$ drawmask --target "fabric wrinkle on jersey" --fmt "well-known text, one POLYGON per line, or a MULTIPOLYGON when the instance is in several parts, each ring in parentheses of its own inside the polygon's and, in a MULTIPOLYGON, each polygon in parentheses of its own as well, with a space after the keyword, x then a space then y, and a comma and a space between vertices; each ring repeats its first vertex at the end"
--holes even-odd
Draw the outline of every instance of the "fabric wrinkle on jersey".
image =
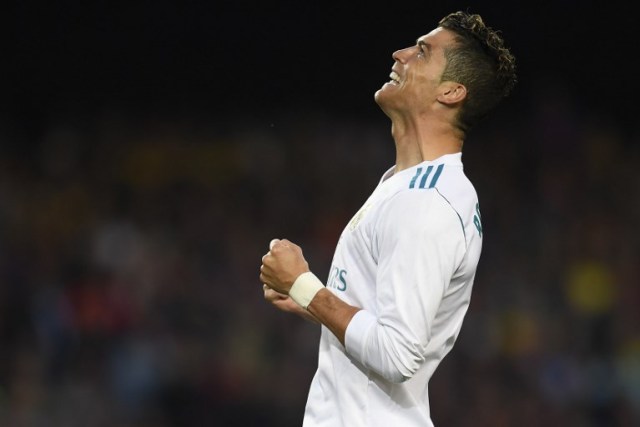
POLYGON ((341 233, 332 262, 327 288, 346 303, 362 308, 353 318, 346 331, 344 347, 326 327, 322 327, 317 370, 311 384, 303 423, 304 427, 433 426, 429 410, 428 382, 438 365, 455 343, 470 301, 471 291, 482 244, 477 194, 464 172, 460 153, 443 156, 395 173, 393 167, 385 173, 371 195, 341 233))

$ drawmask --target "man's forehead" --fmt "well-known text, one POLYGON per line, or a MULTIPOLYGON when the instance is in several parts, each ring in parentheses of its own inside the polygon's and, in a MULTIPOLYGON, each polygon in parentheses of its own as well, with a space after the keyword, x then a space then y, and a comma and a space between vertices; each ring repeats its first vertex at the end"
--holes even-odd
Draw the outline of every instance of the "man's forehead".
POLYGON ((446 29, 441 27, 437 27, 428 33, 418 38, 418 42, 422 42, 430 45, 435 47, 439 46, 443 46, 449 44, 454 41, 452 32, 446 29))

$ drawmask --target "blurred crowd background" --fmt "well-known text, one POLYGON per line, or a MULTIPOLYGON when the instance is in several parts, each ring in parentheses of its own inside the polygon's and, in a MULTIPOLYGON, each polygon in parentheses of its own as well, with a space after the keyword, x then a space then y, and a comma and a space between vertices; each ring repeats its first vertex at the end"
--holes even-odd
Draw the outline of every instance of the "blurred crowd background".
MULTIPOLYGON (((403 10, 398 20, 382 12, 360 19, 359 8, 347 9, 343 20, 334 19, 339 6, 294 9, 301 19, 276 21, 281 14, 247 2, 225 7, 200 4, 191 14, 167 1, 108 12, 102 8, 16 7, 0 119, 0 427, 107 426, 148 427, 232 426, 299 427, 309 384, 316 367, 319 327, 271 308, 264 302, 258 277, 260 262, 270 239, 285 237, 301 245, 313 271, 325 280, 339 234, 394 160, 388 120, 373 103, 373 92, 386 80, 391 64, 390 52, 432 28, 441 16, 464 6, 451 1, 416 17, 416 5, 403 10), (373 39, 380 30, 355 25, 402 26, 401 33, 373 39), (110 28, 122 16, 124 28, 110 28), (285 43, 299 34, 299 46, 285 43)), ((640 136, 635 125, 637 85, 631 78, 607 93, 618 72, 628 33, 619 12, 616 45, 602 33, 589 37, 600 22, 573 19, 573 3, 566 1, 559 21, 521 25, 528 12, 478 8, 490 24, 505 29, 522 67, 520 86, 503 108, 471 134, 464 148, 465 170, 479 193, 484 229, 484 246, 469 312, 456 346, 434 375, 430 387, 433 420, 439 426, 640 426, 640 231, 640 136), (550 40, 561 47, 551 52, 550 40)))

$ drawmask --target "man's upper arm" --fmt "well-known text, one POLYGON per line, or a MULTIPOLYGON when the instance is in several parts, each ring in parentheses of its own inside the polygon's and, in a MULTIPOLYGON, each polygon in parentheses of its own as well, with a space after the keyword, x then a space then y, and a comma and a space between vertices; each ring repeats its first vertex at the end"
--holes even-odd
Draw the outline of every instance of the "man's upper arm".
POLYGON ((465 247, 464 233, 457 213, 436 190, 409 190, 397 194, 382 211, 376 229, 379 254, 376 281, 376 297, 377 313, 357 313, 346 331, 346 349, 368 367, 391 380, 400 381, 411 377, 424 361, 425 350, 431 336, 431 330, 440 302, 453 275, 464 257, 465 247))

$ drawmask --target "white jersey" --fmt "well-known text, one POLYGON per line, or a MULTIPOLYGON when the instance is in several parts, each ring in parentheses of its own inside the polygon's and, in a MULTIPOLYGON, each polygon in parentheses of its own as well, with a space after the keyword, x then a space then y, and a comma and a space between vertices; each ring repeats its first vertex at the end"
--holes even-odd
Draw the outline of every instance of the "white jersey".
POLYGON ((482 231, 476 191, 463 172, 460 152, 422 163, 394 174, 393 168, 387 171, 370 197, 343 231, 337 246, 326 287, 348 304, 362 308, 353 318, 346 331, 344 347, 326 327, 322 327, 318 367, 310 388, 303 423, 304 427, 391 427, 432 426, 428 396, 428 382, 438 365, 454 344, 470 301, 471 291, 482 244, 482 231))

